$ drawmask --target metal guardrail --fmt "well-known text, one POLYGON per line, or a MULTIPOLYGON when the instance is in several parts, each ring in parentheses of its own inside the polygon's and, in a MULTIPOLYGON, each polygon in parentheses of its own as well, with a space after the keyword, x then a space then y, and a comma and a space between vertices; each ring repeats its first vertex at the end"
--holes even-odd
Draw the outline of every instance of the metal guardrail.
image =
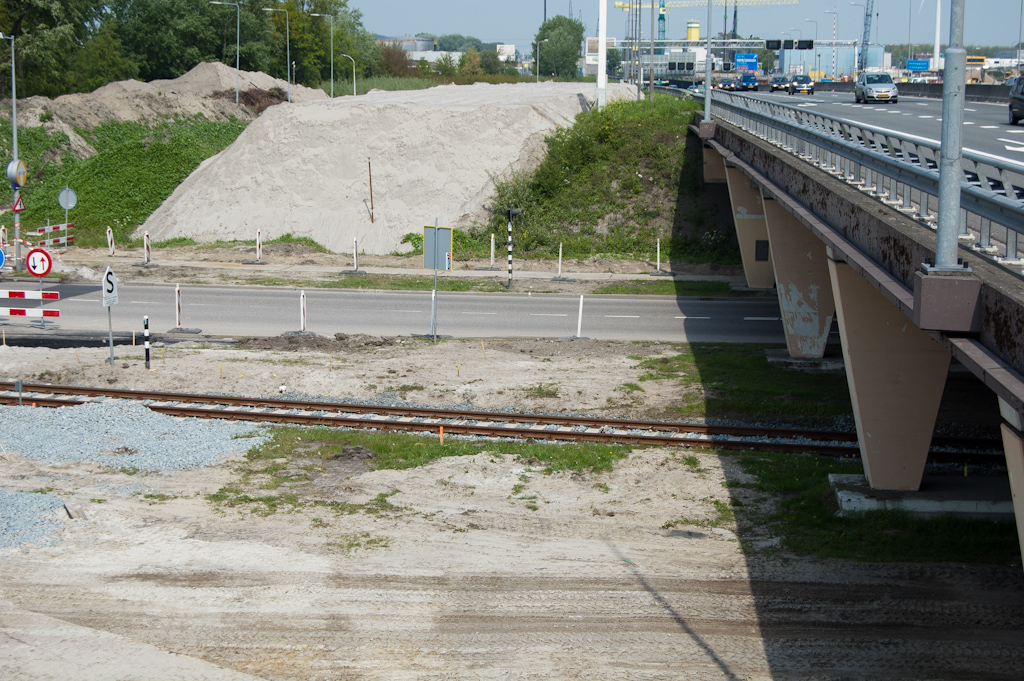
MULTIPOLYGON (((725 92, 712 91, 712 116, 748 131, 758 137, 805 160, 933 228, 937 219, 940 146, 933 141, 811 111, 798 107, 725 92)), ((959 239, 961 243, 1005 266, 1017 268, 1024 263, 1018 249, 1018 235, 1024 234, 1024 166, 965 148, 962 161, 961 208, 959 239)), ((674 95, 680 92, 669 89, 661 89, 674 95)))

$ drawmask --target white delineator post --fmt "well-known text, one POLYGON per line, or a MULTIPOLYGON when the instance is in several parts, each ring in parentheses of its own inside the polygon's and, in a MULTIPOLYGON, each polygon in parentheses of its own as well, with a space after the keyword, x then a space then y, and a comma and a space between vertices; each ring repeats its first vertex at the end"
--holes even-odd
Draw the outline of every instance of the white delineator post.
POLYGON ((357 241, 355 238, 353 241, 353 269, 358 271, 358 248, 357 241))
POLYGON ((300 293, 300 331, 305 333, 306 329, 306 297, 303 289, 300 293))
MULTIPOLYGON (((495 259, 495 237, 492 231, 490 242, 490 266, 493 270, 495 259)), ((4 229, 4 240, 6 240, 6 232, 4 229)))
POLYGON ((657 258, 656 271, 659 272, 661 271, 660 264, 660 237, 657 241, 657 258))
POLYGON ((148 265, 151 263, 151 240, 148 231, 144 233, 144 263, 148 265))
POLYGON ((584 296, 581 294, 580 298, 578 320, 578 326, 577 330, 576 339, 581 337, 583 302, 584 296))
MULTIPOLYGON (((182 324, 181 323, 181 303, 180 288, 178 284, 176 284, 175 289, 175 296, 176 318, 176 328, 180 328, 182 324)), ((147 236, 148 239, 148 233, 147 236)))
POLYGON ((108 246, 109 254, 112 258, 115 254, 115 249, 113 233, 111 227, 108 226, 106 229, 106 234, 108 246))
POLYGON ((257 228, 256 245, 256 257, 257 261, 262 260, 262 247, 261 230, 257 228))

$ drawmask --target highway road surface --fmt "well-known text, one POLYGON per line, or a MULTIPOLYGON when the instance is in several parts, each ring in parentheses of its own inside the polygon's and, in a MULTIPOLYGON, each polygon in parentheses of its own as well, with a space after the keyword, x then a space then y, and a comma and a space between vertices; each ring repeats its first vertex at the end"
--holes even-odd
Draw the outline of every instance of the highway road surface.
MULTIPOLYGON (((684 342, 736 342, 783 343, 784 339, 777 299, 770 296, 728 299, 677 298, 666 296, 623 296, 597 295, 584 297, 580 336, 600 340, 648 340, 684 342)), ((572 337, 578 333, 580 296, 553 294, 493 294, 440 292, 437 301, 437 335, 478 338, 544 337, 572 337)), ((203 334, 222 336, 273 336, 300 329, 300 290, 284 288, 186 286, 181 287, 181 328, 198 330, 203 334)), ((325 336, 340 332, 390 336, 426 335, 430 332, 431 292, 384 292, 360 290, 306 289, 306 330, 325 336)), ((114 333, 142 332, 142 316, 149 316, 151 333, 166 333, 176 327, 174 285, 118 285, 119 303, 111 309, 114 333)), ((47 287, 60 293, 60 300, 45 305, 61 312, 53 325, 63 331, 107 332, 108 324, 99 284, 72 284, 47 287)), ((9 335, 26 328, 34 320, 21 317, 6 317, 9 335)), ((30 290, 35 287, 6 283, 4 288, 30 290)), ((24 301, 24 307, 36 307, 39 301, 24 301)))

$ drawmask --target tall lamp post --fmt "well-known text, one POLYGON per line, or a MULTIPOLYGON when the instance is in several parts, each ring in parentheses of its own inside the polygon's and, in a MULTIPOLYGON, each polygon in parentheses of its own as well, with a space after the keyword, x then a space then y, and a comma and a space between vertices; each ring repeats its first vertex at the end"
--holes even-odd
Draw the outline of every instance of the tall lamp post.
POLYGON ((539 79, 540 63, 539 59, 540 49, 540 44, 547 42, 551 39, 544 39, 537 41, 536 70, 536 77, 537 79, 536 81, 539 85, 539 79))
MULTIPOLYGON (((18 147, 16 107, 16 88, 15 69, 14 36, 0 33, 0 39, 9 39, 11 46, 11 81, 12 103, 12 152, 13 158, 7 169, 7 178, 11 182, 14 196, 12 205, 16 207, 19 202, 21 183, 24 179, 24 173, 18 170, 24 165, 20 163, 18 147)), ((15 262, 13 267, 16 271, 24 269, 24 264, 21 259, 20 220, 20 213, 16 210, 13 217, 15 244, 15 262)))
POLYGON ((222 2, 218 0, 210 0, 210 4, 223 5, 230 5, 236 7, 236 95, 235 102, 237 106, 239 102, 239 47, 240 25, 240 7, 238 3, 228 2, 222 2))
POLYGON ((809 22, 815 24, 815 56, 812 65, 816 66, 818 58, 818 48, 817 44, 818 34, 818 22, 815 20, 805 19, 805 22, 809 22))
MULTIPOLYGON (((861 47, 861 52, 857 60, 857 70, 860 71, 866 69, 867 59, 867 44, 863 44, 861 47)), ((862 8, 862 26, 866 19, 866 13, 867 11, 865 5, 854 2, 850 2, 850 6, 856 6, 862 8)))
POLYGON ((286 66, 288 89, 288 102, 291 103, 290 94, 290 85, 291 77, 290 70, 291 66, 290 53, 290 39, 289 16, 286 9, 278 8, 263 8, 264 11, 272 12, 277 11, 284 12, 286 16, 286 66))
POLYGON ((340 52, 339 56, 348 58, 352 61, 353 75, 353 96, 356 96, 356 67, 355 63, 354 58, 349 55, 340 52))
MULTIPOLYGON (((331 98, 334 98, 334 74, 333 63, 334 59, 333 40, 333 15, 327 15, 316 13, 311 13, 310 16, 325 17, 329 18, 330 22, 331 42, 331 98)), ((354 77, 353 82, 354 84, 354 77)))

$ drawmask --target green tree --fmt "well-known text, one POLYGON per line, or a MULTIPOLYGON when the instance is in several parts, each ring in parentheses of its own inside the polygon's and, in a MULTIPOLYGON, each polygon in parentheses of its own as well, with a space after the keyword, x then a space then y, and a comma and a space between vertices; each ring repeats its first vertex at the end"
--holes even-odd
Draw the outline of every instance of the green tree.
POLYGON ((453 77, 457 71, 457 66, 450 53, 445 53, 436 61, 436 67, 439 73, 442 77, 449 78, 453 77))
POLYGON ((386 75, 397 77, 409 76, 412 66, 411 61, 405 51, 399 43, 395 42, 391 42, 382 47, 382 64, 383 70, 386 75))
POLYGON ((474 79, 480 76, 483 72, 481 64, 481 58, 478 52, 474 49, 470 49, 460 60, 459 70, 459 74, 469 79, 474 79))
POLYGON ((497 52, 493 50, 488 50, 480 53, 480 63, 484 72, 492 75, 501 73, 504 66, 501 61, 497 52))
POLYGON ((139 66, 130 58, 124 55, 120 41, 117 39, 113 24, 102 24, 96 35, 90 38, 75 54, 71 61, 71 67, 67 75, 69 90, 77 92, 90 92, 110 82, 137 78, 139 66))
POLYGON ((416 64, 416 68, 420 78, 428 78, 431 74, 431 67, 428 61, 423 57, 421 57, 416 64))
POLYGON ((583 39, 584 29, 582 22, 558 14, 544 23, 539 30, 533 45, 535 56, 539 40, 547 40, 540 52, 537 67, 542 74, 552 74, 560 78, 573 78, 578 75, 579 67, 580 47, 583 39))
POLYGON ((209 4, 207 0, 116 0, 111 7, 117 26, 117 35, 126 54, 138 64, 140 77, 147 81, 160 78, 176 78, 201 62, 216 60, 219 42, 214 23, 214 12, 221 8, 209 4))
POLYGON ((471 49, 475 49, 478 53, 484 49, 483 43, 477 38, 470 36, 463 36, 460 34, 450 34, 441 36, 436 39, 437 50, 451 52, 467 52, 471 49))

